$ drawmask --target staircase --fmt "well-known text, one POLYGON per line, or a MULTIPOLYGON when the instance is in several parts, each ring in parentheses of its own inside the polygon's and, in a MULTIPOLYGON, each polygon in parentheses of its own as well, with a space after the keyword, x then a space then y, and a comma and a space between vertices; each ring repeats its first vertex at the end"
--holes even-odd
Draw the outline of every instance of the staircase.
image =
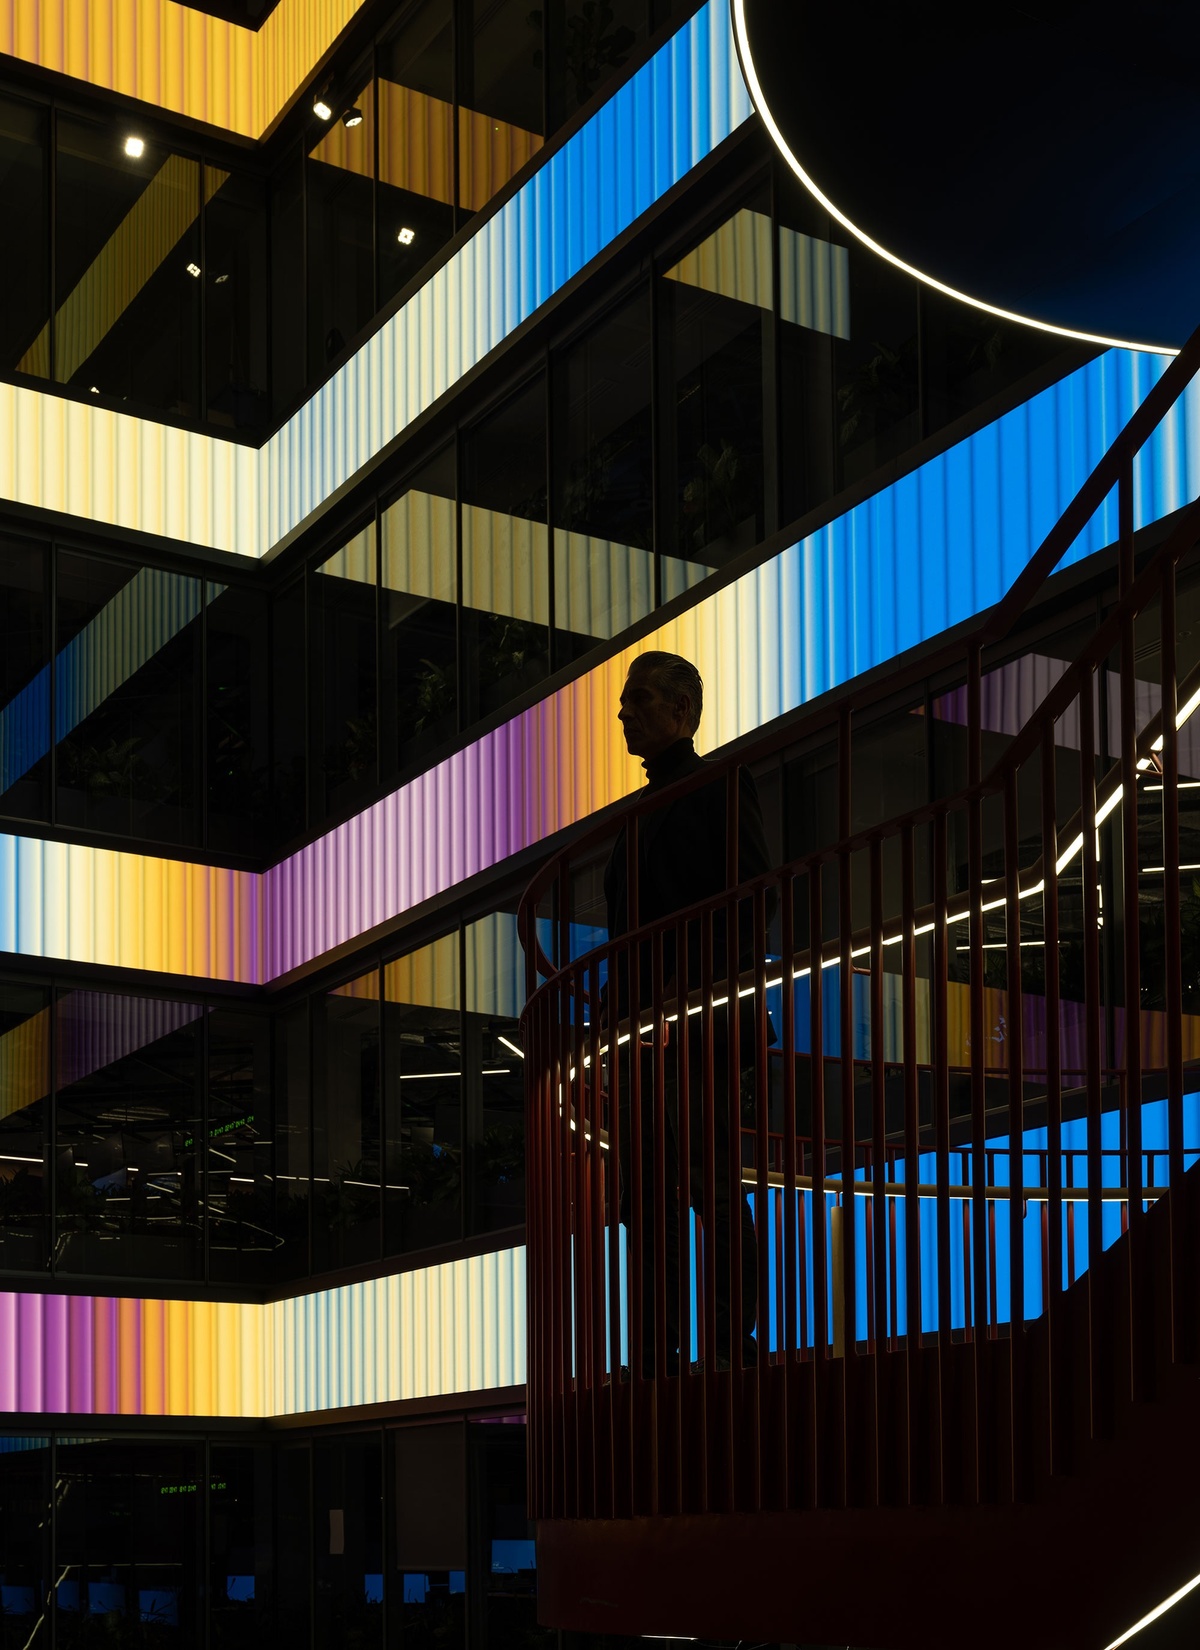
MULTIPOLYGON (((735 880, 739 767, 827 726, 839 743, 839 841, 716 898, 575 956, 577 895, 608 851, 612 824, 575 839, 536 876, 521 906, 529 990, 525 1018, 529 1178, 529 1477, 543 1623, 581 1631, 904 1647, 956 1643, 1102 1650, 1200 1571, 1200 1077, 1200 989, 1190 935, 1200 904, 1180 848, 1198 830, 1200 648, 1178 598, 1200 536, 1200 505, 1180 510, 1159 545, 1134 558, 1134 456, 1200 368, 1199 333, 1155 387, 1004 600, 964 641, 770 734, 675 791, 725 777, 731 884, 735 880), (1118 489, 1118 602, 985 773, 988 706, 1012 652, 1011 634, 1101 501, 1118 489), (850 777, 855 727, 878 701, 942 670, 957 670, 967 787, 869 831, 852 832, 850 777), (739 1221, 719 1230, 718 1177, 752 1204, 759 1307, 753 1347, 717 1343, 721 1292, 738 1322, 743 1278, 739 1221), (698 1152, 704 1188, 694 1211, 665 1184, 664 1143, 674 1129, 681 1161, 698 1152), (622 977, 637 1011, 613 1024, 601 1010, 605 983, 622 977), (737 979, 720 978, 721 932, 747 936, 737 979), (677 1223, 679 1266, 668 1263, 667 1222, 677 1223)), ((627 876, 636 901, 638 827, 649 806, 637 798, 625 811, 627 876)))

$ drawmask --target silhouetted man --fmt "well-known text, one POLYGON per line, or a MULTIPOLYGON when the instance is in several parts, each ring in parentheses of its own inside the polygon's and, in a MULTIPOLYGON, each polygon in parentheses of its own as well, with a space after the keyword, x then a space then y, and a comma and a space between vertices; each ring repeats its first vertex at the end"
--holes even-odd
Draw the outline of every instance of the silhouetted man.
MULTIPOLYGON (((626 829, 622 827, 604 876, 609 935, 614 938, 724 891, 728 885, 726 781, 723 776, 639 817, 637 911, 629 911, 626 829)), ((629 752, 642 758, 651 794, 703 769, 708 764, 694 750, 693 737, 701 719, 703 686, 696 667, 678 655, 650 651, 632 664, 621 695, 619 717, 629 752)), ((680 1029, 686 1018, 689 1061, 689 1202, 704 1219, 703 1016, 680 1016, 666 1061, 665 1122, 667 1369, 678 1366, 679 1234, 677 1191, 680 1181, 677 1061, 680 1029)), ((713 1012, 714 1230, 704 1238, 715 1246, 717 1367, 729 1367, 731 1359, 731 1146, 740 1182, 740 1136, 730 1139, 728 1012, 723 1006, 713 1012)), ((641 1202, 644 1369, 654 1368, 654 1057, 647 1046, 641 1061, 641 1202)), ((770 868, 757 789, 747 770, 739 770, 737 879, 740 884, 770 868)), ((739 1198, 741 1235, 741 1332, 744 1362, 756 1362, 757 1264, 753 1218, 744 1195, 739 1198)), ((723 911, 713 919, 712 970, 715 998, 736 987, 737 972, 753 963, 751 924, 740 922, 737 955, 730 959, 723 911)), ((621 1212, 629 1230, 633 1193, 630 1146, 629 1060, 620 1062, 621 1212)), ((607 1004, 610 1026, 630 1014, 628 958, 622 958, 607 1004)), ((701 923, 691 922, 687 938, 687 987, 692 993, 701 985, 701 923)), ((754 1065, 754 1005, 747 999, 739 1016, 741 1068, 754 1065)), ((640 946, 638 998, 643 1020, 652 999, 652 947, 640 946)), ((674 996, 677 969, 674 931, 663 936, 663 998, 674 996)))

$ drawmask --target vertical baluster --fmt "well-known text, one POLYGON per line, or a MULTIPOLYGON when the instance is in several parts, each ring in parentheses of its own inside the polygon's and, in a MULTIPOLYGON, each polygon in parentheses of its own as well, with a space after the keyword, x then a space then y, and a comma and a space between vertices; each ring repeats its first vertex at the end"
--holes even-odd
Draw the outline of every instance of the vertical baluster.
MULTIPOLYGON (((1180 833, 1178 795, 1179 761, 1177 724, 1179 708, 1176 624, 1176 572, 1173 563, 1164 568, 1161 603, 1162 715, 1162 775, 1164 876, 1165 991, 1167 1040, 1168 1181, 1173 1191, 1181 1191, 1184 1168, 1183 1111, 1182 982, 1180 882, 1180 833)), ((1191 1362, 1196 1354, 1194 1265, 1184 1197, 1176 1195, 1169 1199, 1171 1234, 1171 1339, 1173 1360, 1191 1362)))
POLYGON ((1047 1205, 1046 1209, 1047 1287, 1045 1308, 1047 1321, 1045 1378, 1048 1422, 1048 1466, 1051 1471, 1062 1471, 1069 1459, 1069 1437, 1062 1376, 1066 1353, 1062 1332, 1061 1300, 1063 1285, 1063 1198, 1061 1032, 1059 977, 1058 848, 1056 782, 1056 750, 1053 724, 1044 729, 1041 747, 1041 855, 1043 886, 1043 930, 1046 1015, 1045 1038, 1047 1142, 1046 1166, 1047 1205))
POLYGON ((921 1288, 919 1169, 919 1109, 916 999, 917 995, 914 836, 912 824, 906 823, 901 831, 902 977, 902 1036, 903 1042, 905 1167, 904 1190, 907 1427, 904 1447, 907 1459, 907 1498, 911 1503, 920 1493, 919 1473, 923 1366, 920 1356, 922 1303, 921 1288))
POLYGON ((874 1352, 875 1464, 871 1500, 891 1499, 888 1479, 894 1456, 893 1428, 888 1424, 890 1363, 885 1371, 883 1355, 888 1343, 888 1221, 887 1217, 886 1064, 884 1008, 884 934, 882 841, 874 836, 869 847, 870 911, 870 1046, 872 1197, 867 1206, 871 1272, 867 1275, 871 1287, 867 1327, 869 1351, 874 1352))
POLYGON ((847 707, 839 715, 839 833, 843 846, 838 853, 839 1013, 840 1033, 841 1159, 841 1312, 843 1331, 843 1354, 838 1371, 841 1390, 840 1419, 840 1453, 844 1503, 850 1505, 857 1499, 855 1479, 862 1466, 861 1453, 848 1431, 847 1419, 858 1392, 857 1344, 857 1285, 854 1174, 856 1160, 853 965, 852 857, 845 844, 852 831, 851 748, 851 713, 847 707))
POLYGON ((605 1280, 605 1239, 606 1235, 604 1155, 601 1148, 603 1128, 600 1066, 597 1051, 596 1021, 599 997, 599 963, 594 957, 581 971, 586 1002, 587 1023, 580 1044, 585 1055, 584 1084, 588 1114, 590 1183, 589 1187, 591 1270, 591 1329, 593 1441, 593 1498, 597 1516, 611 1516, 611 1382, 605 1383, 608 1307, 605 1280))
POLYGON ((937 1235, 939 1455, 936 1472, 936 1499, 945 1501, 949 1487, 947 1480, 951 1460, 957 1460, 958 1452, 947 1447, 951 1410, 950 1393, 952 1346, 950 1168, 948 976, 949 935, 947 917, 947 880, 948 874, 947 813, 940 807, 934 817, 933 886, 933 980, 931 984, 933 1105, 936 1160, 936 1223, 937 1235))
POLYGON ((572 1125, 572 1227, 574 1239, 573 1272, 573 1400, 576 1489, 574 1501, 576 1518, 591 1516, 591 1413, 592 1405, 590 1339, 590 1233, 586 1125, 579 1021, 582 1009, 578 968, 572 965, 564 970, 568 1012, 564 1052, 567 1103, 572 1125))
POLYGON ((973 1320, 975 1387, 975 1414, 972 1440, 974 1461, 975 1493, 981 1501, 990 1499, 992 1490, 992 1445, 990 1370, 987 1341, 990 1331, 988 1305, 989 1279, 985 1149, 986 1131, 986 1045, 984 974, 983 819, 980 790, 982 742, 981 713, 981 655, 978 643, 969 650, 968 689, 968 861, 971 1075, 971 1282, 969 1320, 973 1320))
POLYGON ((818 861, 809 867, 810 1048, 811 1070, 811 1168, 813 1311, 814 1331, 813 1411, 809 1444, 812 1466, 812 1505, 821 1506, 828 1496, 826 1457, 826 1414, 829 1402, 829 1304, 825 1196, 825 1133, 826 1129, 823 1032, 823 997, 822 866, 818 861))
POLYGON ((692 1331, 691 1290, 693 1271, 691 1248, 692 1218, 692 1080, 689 1038, 688 998, 690 989, 687 922, 678 922, 675 932, 676 965, 673 1040, 675 1051, 677 1142, 680 1186, 676 1205, 678 1254, 677 1303, 679 1378, 676 1399, 676 1459, 675 1492, 679 1511, 687 1510, 690 1498, 687 1463, 691 1462, 693 1446, 689 1425, 692 1409, 692 1382, 689 1376, 692 1331))
POLYGON ((671 1190, 667 1166, 666 1074, 663 1042, 664 964, 662 929, 655 929, 650 944, 651 975, 648 1013, 638 1012, 638 1058, 644 1062, 648 1053, 652 1090, 652 1123, 651 1206, 653 1213, 653 1368, 652 1401, 654 1419, 653 1430, 657 1448, 652 1472, 655 1513, 664 1511, 664 1490, 671 1477, 667 1457, 672 1437, 665 1421, 668 1405, 666 1382, 671 1351, 667 1329, 667 1209, 671 1190), (648 1045, 641 1040, 648 1036, 648 1045))
POLYGON ((755 1149, 756 1175, 754 1218, 757 1235, 757 1322, 758 1360, 753 1381, 758 1427, 758 1477, 754 1510, 782 1504, 776 1476, 765 1473, 766 1464, 773 1461, 778 1465, 786 1461, 786 1439, 773 1438, 768 1383, 771 1350, 769 1269, 771 1240, 768 1130, 770 1097, 769 1090, 766 954, 767 950, 766 889, 759 886, 753 896, 754 974, 754 1092, 756 1131, 755 1149))
POLYGON ((1021 935, 1020 841, 1016 769, 1010 767, 1004 779, 1004 842, 1007 985, 1007 1083, 1008 1095, 1010 1338, 1010 1399, 1008 1419, 1011 1442, 1009 1492, 1015 1501, 1025 1499, 1030 1491, 1029 1420, 1026 1381, 1024 1203, 1024 1024, 1021 935))
POLYGON ((799 1245, 804 1211, 798 1206, 797 1175, 795 963, 795 880, 789 872, 780 878, 781 944, 781 1001, 783 1169, 782 1214, 784 1309, 781 1321, 783 1377, 784 1457, 786 1464, 784 1507, 800 1505, 796 1475, 796 1419, 793 1408, 801 1344, 800 1283, 803 1256, 799 1245))
POLYGON ((714 1035, 715 1028, 714 995, 714 913, 710 906, 701 917, 702 1079, 704 1179, 703 1251, 703 1330, 705 1447, 703 1453, 703 1511, 717 1511, 721 1504, 721 1480, 719 1475, 720 1421, 717 1405, 716 1362, 717 1357, 716 1314, 717 1275, 714 1236, 716 1225, 715 1121, 716 1113, 714 1035))
POLYGON ((727 1061, 723 1079, 727 1159, 725 1169, 729 1207, 728 1253, 723 1259, 729 1270, 729 1346, 724 1349, 729 1359, 731 1378, 722 1391, 723 1459, 726 1476, 726 1505, 730 1511, 742 1507, 743 1479, 738 1470, 741 1438, 740 1425, 745 1388, 742 1371, 743 1263, 740 1074, 741 1060, 738 986, 740 953, 740 905, 735 892, 738 880, 739 772, 731 767, 726 779, 726 883, 729 893, 725 902, 724 1011, 727 1034, 727 1061))
POLYGON ((622 1085, 620 1051, 618 1045, 620 972, 626 967, 624 949, 610 941, 607 950, 607 977, 606 1012, 600 1038, 607 1050, 606 1061, 608 1100, 609 1172, 610 1177, 608 1250, 610 1289, 609 1356, 611 1379, 614 1516, 622 1516, 632 1509, 632 1472, 631 1382, 622 1378, 626 1346, 631 1344, 631 1276, 627 1276, 624 1290, 621 1283, 623 1238, 621 1233, 622 1173, 622 1085))
POLYGON ((1085 1004, 1085 1079, 1087 1126, 1086 1179, 1089 1324, 1089 1382, 1092 1436, 1108 1436, 1111 1424, 1108 1385, 1111 1343, 1101 1260, 1103 1241, 1102 1160, 1101 1142, 1103 1087, 1102 1011, 1096 784, 1095 695, 1097 678, 1087 674, 1080 691, 1080 752, 1083 902, 1083 948, 1085 1004))

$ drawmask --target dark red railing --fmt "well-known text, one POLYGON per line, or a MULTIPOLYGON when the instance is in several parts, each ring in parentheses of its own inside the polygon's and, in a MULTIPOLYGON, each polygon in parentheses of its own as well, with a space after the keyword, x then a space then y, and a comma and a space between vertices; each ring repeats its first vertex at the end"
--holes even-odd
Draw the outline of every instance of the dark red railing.
POLYGON ((638 822, 667 801, 724 778, 729 879, 737 878, 738 767, 833 724, 838 733, 839 843, 575 957, 579 924, 614 826, 578 838, 536 876, 520 908, 530 987, 523 1023, 527 1068, 530 1498, 539 1519, 1025 1496, 1038 1461, 1061 1468, 1079 1437, 1062 1386, 1081 1312, 1091 1435, 1110 1430, 1118 1395, 1144 1391, 1153 1294, 1144 1281, 1148 1221, 1169 1222, 1169 1333, 1176 1358, 1195 1356, 1195 1245, 1174 1189, 1200 1147, 1185 1074, 1200 1057, 1200 889, 1183 884, 1180 831, 1200 828, 1180 785, 1180 731, 1200 702, 1200 652, 1178 610, 1175 572, 1200 538, 1200 505, 1183 510, 1138 572, 1133 547, 1133 457, 1200 367, 1198 334, 1156 386, 1000 606, 948 648, 622 812, 630 909, 637 910, 638 822), (985 651, 1003 640, 1114 485, 1118 490, 1120 600, 987 774, 983 770, 985 651), (965 682, 966 790, 855 835, 850 829, 853 717, 958 659, 965 682), (1133 1354, 1119 1367, 1113 1325, 1126 1320, 1133 1354), (1129 1264, 1103 1264, 1118 1243, 1129 1264))

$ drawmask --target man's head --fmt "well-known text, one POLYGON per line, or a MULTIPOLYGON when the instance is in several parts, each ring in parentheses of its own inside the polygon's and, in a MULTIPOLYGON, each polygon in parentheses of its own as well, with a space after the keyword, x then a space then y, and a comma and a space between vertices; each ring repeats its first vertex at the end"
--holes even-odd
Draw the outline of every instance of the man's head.
POLYGON ((700 676, 694 665, 680 656, 664 652, 649 652, 639 656, 630 667, 620 700, 619 716, 629 753, 650 761, 676 741, 694 734, 701 720, 703 688, 700 676))

